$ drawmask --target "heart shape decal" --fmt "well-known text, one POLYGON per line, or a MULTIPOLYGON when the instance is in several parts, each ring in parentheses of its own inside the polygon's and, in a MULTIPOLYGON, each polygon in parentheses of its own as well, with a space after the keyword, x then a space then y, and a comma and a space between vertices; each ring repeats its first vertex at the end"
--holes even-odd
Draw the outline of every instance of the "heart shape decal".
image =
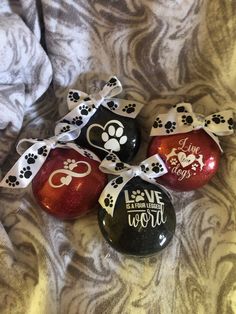
POLYGON ((182 167, 184 168, 188 166, 194 162, 196 158, 195 155, 191 154, 190 153, 187 157, 186 154, 183 152, 179 152, 178 155, 178 159, 182 167))
POLYGON ((124 125, 118 120, 111 120, 108 122, 103 126, 99 124, 91 124, 87 130, 86 135, 88 141, 90 145, 94 147, 107 152, 112 151, 118 152, 121 150, 121 146, 126 143, 128 139, 126 135, 124 133, 124 125), (97 137, 91 134, 99 134, 99 143, 94 143, 92 139, 97 137))
POLYGON ((72 179, 72 177, 68 175, 69 176, 63 177, 60 178, 60 182, 64 185, 67 185, 67 187, 70 183, 72 179))

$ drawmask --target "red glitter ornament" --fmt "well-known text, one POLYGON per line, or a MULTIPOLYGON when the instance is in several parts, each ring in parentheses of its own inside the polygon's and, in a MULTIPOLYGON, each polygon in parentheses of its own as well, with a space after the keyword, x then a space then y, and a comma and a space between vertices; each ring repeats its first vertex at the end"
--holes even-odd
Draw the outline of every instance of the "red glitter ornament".
POLYGON ((61 219, 73 219, 83 215, 89 212, 94 208, 103 189, 107 183, 107 176, 99 170, 99 162, 91 159, 82 155, 78 152, 72 149, 57 148, 51 151, 47 159, 35 177, 32 182, 32 190, 37 201, 43 210, 61 219))
POLYGON ((215 141, 202 129, 196 130, 186 133, 163 136, 157 136, 152 139, 149 145, 148 152, 148 156, 158 153, 165 163, 168 170, 168 173, 155 180, 165 186, 177 191, 190 191, 201 187, 209 181, 216 172, 218 168, 221 155, 221 151, 215 141))

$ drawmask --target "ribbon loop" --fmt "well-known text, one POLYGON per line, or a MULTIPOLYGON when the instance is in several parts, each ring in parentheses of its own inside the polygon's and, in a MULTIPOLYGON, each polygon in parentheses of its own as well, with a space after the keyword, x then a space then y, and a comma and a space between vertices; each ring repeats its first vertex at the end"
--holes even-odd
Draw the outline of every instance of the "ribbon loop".
POLYGON ((119 80, 114 76, 112 76, 101 90, 96 93, 89 95, 80 91, 74 90, 70 90, 68 95, 67 100, 68 107, 71 111, 60 120, 55 129, 55 133, 58 134, 65 128, 65 124, 75 126, 80 129, 84 127, 88 123, 90 119, 96 112, 100 105, 113 112, 119 115, 132 118, 135 118, 144 105, 139 102, 119 99, 113 97, 119 94, 122 90, 122 86, 119 80))
POLYGON ((153 155, 136 166, 129 166, 128 164, 122 163, 118 157, 113 153, 107 155, 100 165, 99 167, 101 171, 115 175, 120 175, 109 182, 101 194, 99 202, 104 209, 113 217, 113 214, 117 198, 119 194, 125 185, 134 177, 139 176, 144 180, 153 184, 158 185, 154 179, 157 178, 167 173, 167 169, 164 163, 158 154, 153 155))
POLYGON ((153 124, 150 136, 156 136, 169 135, 181 133, 185 133, 202 128, 209 134, 221 149, 217 136, 224 136, 233 134, 233 110, 226 110, 215 113, 205 117, 201 114, 197 114, 193 112, 191 104, 187 103, 181 103, 174 106, 165 114, 159 114, 156 118, 153 124))
MULTIPOLYGON (((69 148, 73 149, 78 152, 82 155, 95 160, 100 161, 97 156, 87 149, 83 149, 77 145, 73 143, 67 143, 61 144, 59 139, 66 139, 60 136, 54 136, 50 138, 42 140, 32 139, 24 139, 20 140, 17 146, 17 151, 22 155, 15 164, 8 172, 5 176, 0 183, 0 187, 17 188, 24 188, 28 186, 40 169, 46 160, 51 150, 55 148, 69 148), (30 142, 31 146, 27 150, 23 150, 23 145, 30 142)), ((68 135, 68 140, 70 137, 68 135)))

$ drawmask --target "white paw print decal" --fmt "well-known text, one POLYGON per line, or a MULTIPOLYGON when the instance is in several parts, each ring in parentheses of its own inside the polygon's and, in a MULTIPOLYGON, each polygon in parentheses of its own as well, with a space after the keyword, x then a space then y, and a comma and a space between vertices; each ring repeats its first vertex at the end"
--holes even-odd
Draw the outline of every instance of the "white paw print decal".
POLYGON ((102 133, 102 139, 104 143, 104 147, 105 149, 117 152, 119 152, 121 148, 120 146, 126 143, 128 139, 126 135, 122 135, 124 134, 124 127, 118 126, 117 129, 114 125, 110 125, 107 130, 102 133))
POLYGON ((195 171, 199 166, 197 163, 193 163, 195 164, 192 164, 191 169, 195 171))
POLYGON ((170 164, 174 166, 175 165, 177 165, 178 161, 176 158, 171 158, 170 163, 170 164))
POLYGON ((72 170, 77 166, 77 162, 73 159, 66 159, 68 160, 64 161, 64 169, 67 169, 72 170))
POLYGON ((135 190, 137 191, 133 191, 131 197, 131 198, 135 200, 135 202, 145 201, 144 200, 144 194, 145 196, 144 192, 143 192, 139 190, 135 190))

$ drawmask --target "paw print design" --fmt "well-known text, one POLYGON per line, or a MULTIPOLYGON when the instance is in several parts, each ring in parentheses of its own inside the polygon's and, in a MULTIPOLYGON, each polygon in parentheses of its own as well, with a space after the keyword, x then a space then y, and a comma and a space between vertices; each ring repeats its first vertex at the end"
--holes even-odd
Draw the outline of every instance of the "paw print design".
POLYGON ((193 163, 195 164, 192 164, 191 169, 195 171, 199 166, 197 163, 193 163))
POLYGON ((152 163, 152 171, 155 171, 153 172, 158 173, 164 170, 161 164, 159 163, 152 163))
POLYGON ((90 101, 92 99, 90 97, 86 97, 85 99, 84 97, 84 101, 90 101))
POLYGON ((122 111, 127 113, 130 114, 134 112, 136 107, 136 104, 128 104, 130 105, 126 105, 122 111))
POLYGON ((161 119, 158 117, 157 117, 153 124, 154 129, 155 128, 159 128, 163 127, 163 125, 161 119))
POLYGON ((175 130, 176 126, 176 123, 174 122, 168 121, 165 125, 166 132, 167 134, 171 133, 175 130))
POLYGON ((31 169, 28 165, 27 167, 24 167, 20 172, 20 173, 19 177, 22 178, 26 178, 26 179, 30 178, 32 174, 31 169))
POLYGON ((63 162, 64 166, 64 170, 65 169, 73 170, 77 165, 76 161, 73 159, 67 159, 67 160, 63 162))
POLYGON ((171 158, 170 160, 170 164, 174 166, 178 164, 178 160, 175 158, 171 158))
POLYGON ((116 171, 121 170, 125 168, 123 163, 121 162, 117 162, 119 163, 116 163, 115 168, 115 170, 118 170, 116 171))
POLYGON ((77 117, 77 116, 73 118, 72 123, 74 125, 75 125, 79 126, 83 124, 83 120, 81 116, 79 117, 77 117))
POLYGON ((107 83, 106 85, 110 87, 115 86, 116 86, 117 80, 115 78, 111 78, 107 83))
POLYGON ((89 158, 92 159, 93 159, 92 153, 91 155, 88 151, 84 151, 84 155, 89 158))
POLYGON ((16 176, 10 176, 12 175, 8 176, 7 180, 6 178, 6 182, 10 187, 14 187, 18 185, 19 185, 19 181, 18 181, 16 176))
POLYGON ((206 120, 205 123, 205 127, 206 127, 212 122, 210 120, 206 120))
POLYGON ((183 115, 182 118, 182 122, 185 124, 183 125, 187 125, 190 126, 193 122, 193 118, 189 115, 183 115))
POLYGON ((115 188, 119 187, 117 186, 123 183, 123 178, 122 177, 118 177, 118 178, 113 180, 111 184, 114 188, 115 188))
POLYGON ((106 160, 113 162, 117 161, 116 160, 116 155, 112 154, 110 154, 106 156, 106 160))
POLYGON ((88 115, 88 114, 91 110, 91 108, 90 108, 86 105, 81 105, 79 108, 82 115, 88 115))
POLYGON ((144 194, 145 196, 144 192, 139 191, 141 190, 135 190, 137 191, 133 191, 131 195, 131 198, 135 200, 135 202, 145 201, 144 200, 144 194))
POLYGON ((112 110, 114 110, 118 108, 118 106, 115 102, 114 104, 114 101, 111 101, 107 102, 108 107, 112 110))
POLYGON ((143 165, 141 165, 141 170, 145 173, 146 173, 150 170, 149 169, 147 166, 143 165))
POLYGON ((225 123, 224 117, 218 114, 213 114, 212 119, 212 121, 216 124, 225 123))
POLYGON ((70 91, 69 94, 69 99, 74 102, 77 103, 80 98, 79 93, 77 92, 70 91))
POLYGON ((46 148, 46 146, 43 146, 39 148, 37 152, 38 152, 39 155, 43 155, 45 158, 47 156, 47 152, 48 152, 46 148))
MULTIPOLYGON (((183 112, 187 113, 188 112, 184 106, 180 106, 178 107, 177 108, 177 112, 180 113, 185 113, 183 112)), ((172 106, 175 108, 176 106, 177 105, 172 106)))
POLYGON ((37 158, 38 158, 37 155, 35 155, 31 153, 30 153, 26 155, 25 158, 26 159, 28 164, 34 164, 37 158))
POLYGON ((119 126, 117 129, 116 129, 114 125, 110 125, 106 131, 102 133, 102 139, 104 143, 104 148, 107 150, 118 152, 120 151, 122 145, 126 143, 128 139, 126 135, 123 135, 124 129, 124 128, 119 126))
POLYGON ((234 127, 234 123, 233 118, 231 118, 227 121, 229 130, 232 130, 234 127))
POLYGON ((60 131, 60 133, 64 133, 70 131, 70 126, 68 125, 69 126, 64 126, 60 131))
POLYGON ((104 198, 104 203, 106 207, 112 207, 113 205, 113 197, 109 194, 108 193, 105 199, 104 198))

